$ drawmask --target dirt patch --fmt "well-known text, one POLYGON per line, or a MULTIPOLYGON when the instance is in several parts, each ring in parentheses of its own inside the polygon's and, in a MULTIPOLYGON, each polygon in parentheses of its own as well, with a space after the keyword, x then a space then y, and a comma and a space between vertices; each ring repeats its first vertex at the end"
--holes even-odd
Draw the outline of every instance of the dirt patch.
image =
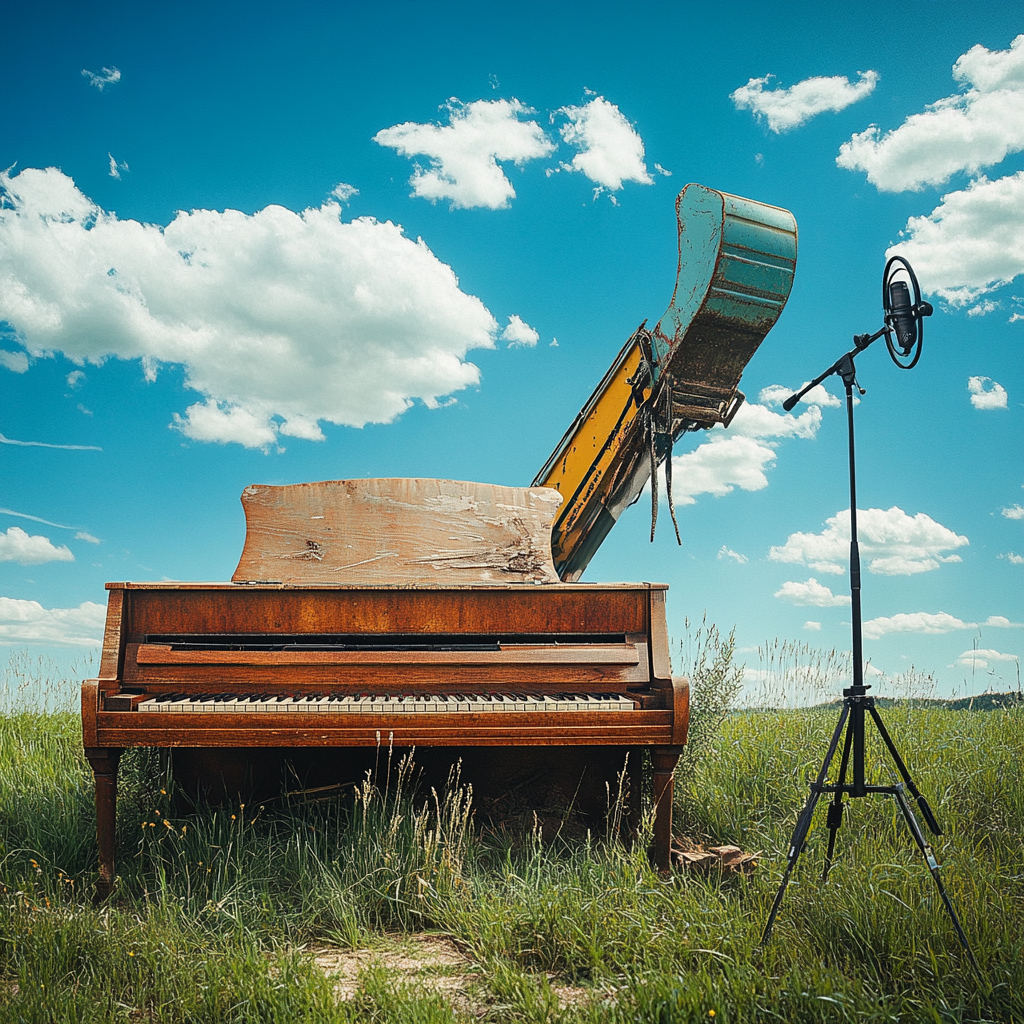
POLYGON ((404 937, 373 949, 349 950, 327 947, 311 947, 309 952, 318 968, 335 982, 334 991, 339 999, 351 999, 357 991, 359 971, 378 963, 400 983, 444 996, 460 1009, 469 1008, 462 991, 479 977, 473 971, 473 965, 458 949, 454 942, 443 936, 423 934, 404 937))
MULTIPOLYGON (((485 995, 486 979, 479 966, 465 956, 451 939, 440 935, 415 934, 406 936, 384 937, 380 946, 370 949, 346 950, 333 947, 309 947, 308 952, 315 964, 334 984, 335 995, 342 1000, 353 999, 358 989, 360 972, 374 965, 382 966, 399 986, 442 996, 458 1014, 476 1017, 484 1015, 488 1008, 485 995)), ((559 983, 557 976, 548 973, 546 977, 561 1007, 582 1005, 594 997, 594 990, 559 983)))

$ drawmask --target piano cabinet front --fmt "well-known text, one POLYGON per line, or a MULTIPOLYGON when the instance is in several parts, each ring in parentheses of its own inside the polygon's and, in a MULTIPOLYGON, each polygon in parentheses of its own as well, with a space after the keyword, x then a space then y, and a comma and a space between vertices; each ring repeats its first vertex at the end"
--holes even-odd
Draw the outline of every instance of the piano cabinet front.
POLYGON ((133 706, 131 710, 105 710, 106 690, 117 693, 117 681, 86 680, 81 690, 84 750, 95 774, 99 875, 95 894, 100 901, 111 893, 115 877, 115 834, 117 771, 121 752, 128 747, 211 748, 352 747, 428 747, 593 746, 651 750, 655 812, 652 858, 659 871, 671 870, 673 772, 685 742, 688 720, 688 683, 675 677, 671 685, 652 698, 660 707, 637 707, 628 711, 478 712, 402 714, 306 714, 294 712, 225 715, 221 713, 140 712, 133 706))

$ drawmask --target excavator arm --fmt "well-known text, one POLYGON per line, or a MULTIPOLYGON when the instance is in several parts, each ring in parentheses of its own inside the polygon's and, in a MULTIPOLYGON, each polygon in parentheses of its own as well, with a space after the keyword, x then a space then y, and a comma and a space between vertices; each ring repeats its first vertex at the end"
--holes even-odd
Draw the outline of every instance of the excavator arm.
POLYGON ((564 497, 552 530, 552 553, 559 576, 566 581, 577 580, 624 509, 637 500, 647 481, 652 479, 652 538, 657 512, 657 467, 665 461, 671 509, 671 445, 684 431, 729 425, 745 396, 737 389, 742 371, 781 313, 790 294, 796 263, 798 231, 791 212, 689 183, 676 199, 679 246, 677 278, 670 305, 652 332, 643 322, 629 339, 532 484, 557 489, 564 497))

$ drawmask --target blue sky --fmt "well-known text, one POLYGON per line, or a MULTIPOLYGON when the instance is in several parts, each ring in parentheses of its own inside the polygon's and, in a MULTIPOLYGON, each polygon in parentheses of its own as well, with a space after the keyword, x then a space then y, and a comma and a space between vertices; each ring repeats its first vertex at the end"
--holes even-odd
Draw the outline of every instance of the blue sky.
POLYGON ((665 312, 676 273, 674 195, 690 180, 792 210, 800 228, 796 282, 788 306, 743 376, 748 406, 730 430, 688 435, 677 445, 674 475, 682 548, 663 521, 652 545, 644 502, 625 513, 583 579, 667 581, 671 629, 681 640, 686 618, 732 628, 752 670, 758 645, 776 637, 840 651, 850 648, 843 516, 848 500, 841 384, 784 417, 777 396, 814 376, 881 320, 880 279, 888 250, 908 256, 935 308, 918 368, 900 372, 877 345, 857 360, 864 398, 856 411, 867 658, 891 680, 911 667, 936 675, 940 693, 1016 688, 1024 639, 1024 19, 1018 2, 931 4, 897 27, 889 4, 732 6, 729 19, 706 5, 584 6, 372 5, 127 5, 57 4, 5 12, 0 188, 0 644, 65 662, 95 649, 108 580, 227 580, 241 552, 243 486, 369 476, 424 476, 528 485, 631 331, 665 312))

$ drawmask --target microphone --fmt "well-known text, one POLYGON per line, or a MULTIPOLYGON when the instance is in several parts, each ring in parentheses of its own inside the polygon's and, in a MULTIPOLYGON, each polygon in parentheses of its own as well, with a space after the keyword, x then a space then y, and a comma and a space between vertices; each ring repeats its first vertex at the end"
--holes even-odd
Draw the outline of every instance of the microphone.
POLYGON ((912 303, 908 286, 904 281, 898 280, 891 283, 889 287, 890 306, 891 310, 890 321, 895 328, 896 342, 903 356, 908 355, 913 347, 917 337, 917 320, 916 311, 912 303))
MULTIPOLYGON (((893 255, 887 262, 883 275, 882 296, 886 342, 889 353, 896 365, 904 369, 913 368, 920 357, 923 339, 923 318, 933 314, 933 306, 922 299, 921 290, 915 274, 908 261, 901 256, 893 255), (896 279, 896 273, 902 271, 909 278, 909 282, 896 279)), ((875 338, 868 336, 863 340, 869 344, 875 338)), ((855 344, 861 349, 860 339, 855 337, 855 344)))

